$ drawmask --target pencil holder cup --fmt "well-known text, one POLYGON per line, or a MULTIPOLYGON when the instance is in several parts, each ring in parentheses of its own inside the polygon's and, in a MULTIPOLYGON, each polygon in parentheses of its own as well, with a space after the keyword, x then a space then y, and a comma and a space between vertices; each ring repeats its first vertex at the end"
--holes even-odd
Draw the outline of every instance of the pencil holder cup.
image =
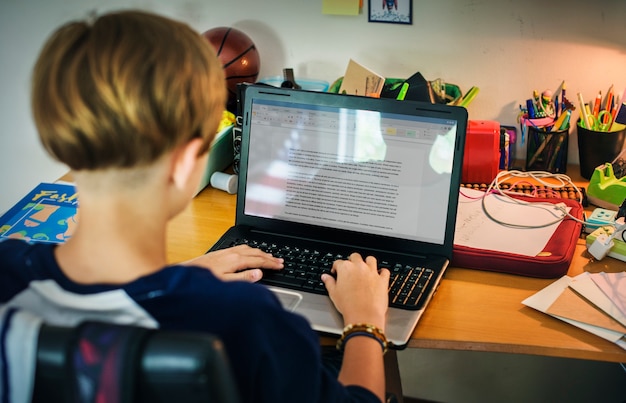
POLYGON ((542 128, 531 126, 528 129, 528 141, 527 146, 526 171, 545 171, 553 173, 566 173, 567 165, 569 128, 559 131, 546 131, 542 128))
POLYGON ((597 131, 588 129, 577 125, 577 131, 580 167, 580 172, 582 177, 589 180, 593 174, 595 168, 605 163, 614 161, 622 151, 626 137, 626 129, 623 125, 619 130, 611 131, 597 131))

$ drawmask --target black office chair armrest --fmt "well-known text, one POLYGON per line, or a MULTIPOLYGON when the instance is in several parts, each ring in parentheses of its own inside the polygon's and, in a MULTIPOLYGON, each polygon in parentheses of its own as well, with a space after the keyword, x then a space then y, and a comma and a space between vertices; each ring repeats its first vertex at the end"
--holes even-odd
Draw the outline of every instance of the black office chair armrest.
POLYGON ((43 324, 39 332, 36 359, 36 367, 34 388, 32 402, 49 402, 53 403, 65 401, 67 378, 66 362, 70 340, 73 336, 74 328, 70 327, 63 327, 47 325, 43 324))
POLYGON ((215 336, 208 334, 166 332, 162 331, 149 338, 146 344, 141 364, 141 373, 138 379, 138 397, 141 402, 238 402, 238 395, 222 342, 215 336))
MULTIPOLYGON (((97 323, 101 326, 123 326, 131 331, 132 335, 142 342, 139 348, 132 349, 134 357, 125 357, 130 366, 137 365, 138 373, 132 374, 134 390, 130 393, 136 402, 238 402, 239 398, 224 349, 220 340, 215 335, 195 333, 145 329, 140 327, 97 323)), ((64 402, 70 391, 73 374, 69 358, 78 337, 77 332, 81 327, 62 327, 43 324, 41 328, 38 340, 36 368, 33 402, 64 402)))

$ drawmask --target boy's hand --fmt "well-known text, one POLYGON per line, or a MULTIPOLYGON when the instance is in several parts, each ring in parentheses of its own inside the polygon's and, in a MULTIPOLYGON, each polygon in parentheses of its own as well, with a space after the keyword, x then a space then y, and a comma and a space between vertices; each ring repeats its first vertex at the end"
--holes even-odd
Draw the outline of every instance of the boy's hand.
POLYGON ((216 276, 225 281, 229 281, 242 280, 252 282, 256 282, 262 278, 262 271, 258 268, 273 269, 283 269, 283 259, 275 258, 270 254, 262 251, 262 250, 245 245, 239 245, 234 247, 211 252, 183 263, 187 265, 194 265, 207 268, 216 276))
POLYGON ((385 320, 388 304, 388 288, 390 273, 387 269, 378 270, 376 258, 368 256, 364 261, 359 253, 352 253, 347 260, 338 260, 333 263, 332 272, 336 275, 336 279, 328 274, 323 274, 322 279, 329 293, 331 299, 338 310, 343 315, 345 323, 370 323, 384 330, 385 320))

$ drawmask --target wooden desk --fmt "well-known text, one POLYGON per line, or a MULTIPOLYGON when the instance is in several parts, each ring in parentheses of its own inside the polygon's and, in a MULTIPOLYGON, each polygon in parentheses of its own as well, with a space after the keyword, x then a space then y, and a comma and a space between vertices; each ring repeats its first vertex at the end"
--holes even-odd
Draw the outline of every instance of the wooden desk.
MULTIPOLYGON (((612 343, 524 305, 520 302, 554 281, 452 267, 447 272, 435 296, 415 330, 408 347, 517 353, 616 362, 626 362, 626 351, 612 343)), ((236 196, 208 187, 197 196, 186 210, 171 222, 168 233, 168 258, 170 262, 184 261, 206 252, 234 222, 236 196)), ((590 262, 584 239, 580 239, 568 274, 574 276, 584 271, 593 272, 616 272, 626 270, 626 263, 609 257, 599 262, 590 262)), ((572 177, 578 172, 578 167, 574 167, 572 177)), ((586 187, 587 183, 581 182, 580 186, 586 187)))

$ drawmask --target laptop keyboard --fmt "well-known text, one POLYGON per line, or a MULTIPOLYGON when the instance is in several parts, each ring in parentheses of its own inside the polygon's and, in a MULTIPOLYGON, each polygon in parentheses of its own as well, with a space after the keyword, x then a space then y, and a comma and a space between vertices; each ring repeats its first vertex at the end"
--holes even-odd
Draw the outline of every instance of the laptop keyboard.
MULTIPOLYGON (((351 252, 343 253, 308 249, 292 245, 281 245, 247 239, 240 239, 225 247, 245 244, 260 249, 284 260, 284 270, 264 270, 263 278, 260 282, 267 285, 271 285, 320 294, 329 295, 321 279, 323 273, 330 273, 334 261, 340 259, 346 259, 351 252)), ((435 280, 435 273, 431 268, 416 267, 407 263, 379 260, 378 265, 382 268, 388 268, 391 274, 389 288, 389 306, 404 309, 414 310, 421 309, 426 301, 426 297, 435 280)))

